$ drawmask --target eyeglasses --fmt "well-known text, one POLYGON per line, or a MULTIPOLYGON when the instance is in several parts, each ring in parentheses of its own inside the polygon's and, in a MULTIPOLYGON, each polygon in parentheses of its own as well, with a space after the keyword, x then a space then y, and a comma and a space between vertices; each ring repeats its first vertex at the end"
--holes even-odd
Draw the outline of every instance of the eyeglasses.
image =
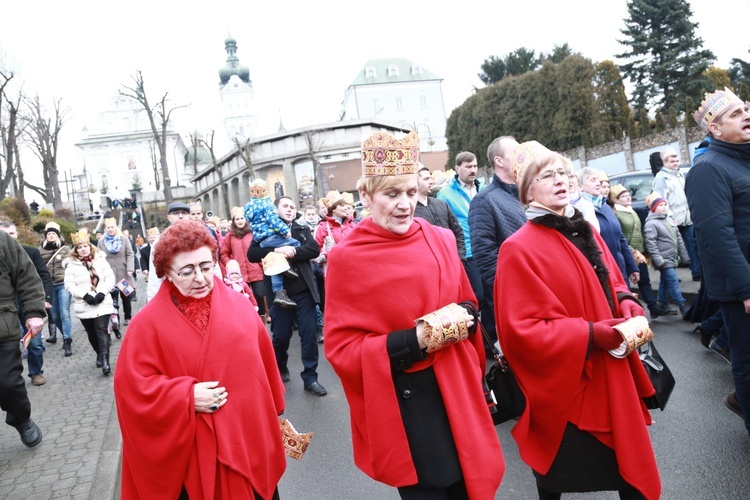
POLYGON ((568 172, 562 168, 553 170, 549 170, 534 179, 534 183, 549 183, 554 182, 555 176, 558 175, 564 179, 568 179, 568 172))
POLYGON ((212 275, 214 268, 214 261, 206 261, 200 263, 197 267, 190 265, 184 267, 178 271, 171 267, 170 268, 179 278, 184 279, 188 279, 193 278, 198 269, 202 275, 212 275))

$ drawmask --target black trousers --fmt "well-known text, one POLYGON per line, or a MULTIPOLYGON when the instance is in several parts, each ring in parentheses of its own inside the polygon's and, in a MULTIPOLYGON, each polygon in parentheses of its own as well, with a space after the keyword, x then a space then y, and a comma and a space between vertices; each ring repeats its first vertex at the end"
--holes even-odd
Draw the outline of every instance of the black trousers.
POLYGON ((30 418, 31 408, 22 374, 23 368, 21 353, 18 340, 7 340, 0 343, 0 408, 6 412, 6 424, 16 426, 24 423, 30 418))
POLYGON ((95 353, 99 354, 99 343, 97 334, 101 334, 108 335, 108 329, 109 315, 104 315, 96 318, 86 319, 81 319, 81 322, 87 334, 89 342, 95 353))
POLYGON ((401 487, 397 489, 402 500, 469 500, 464 479, 445 488, 420 488, 416 486, 401 487))

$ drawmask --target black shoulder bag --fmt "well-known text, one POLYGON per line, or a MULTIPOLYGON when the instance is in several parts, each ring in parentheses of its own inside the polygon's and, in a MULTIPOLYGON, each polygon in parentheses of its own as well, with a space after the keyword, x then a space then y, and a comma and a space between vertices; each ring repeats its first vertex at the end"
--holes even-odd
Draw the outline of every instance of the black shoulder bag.
POLYGON ((495 346, 480 321, 480 326, 485 341, 491 348, 496 362, 489 370, 485 376, 485 395, 494 424, 498 425, 509 420, 520 417, 526 407, 526 400, 505 358, 495 346))

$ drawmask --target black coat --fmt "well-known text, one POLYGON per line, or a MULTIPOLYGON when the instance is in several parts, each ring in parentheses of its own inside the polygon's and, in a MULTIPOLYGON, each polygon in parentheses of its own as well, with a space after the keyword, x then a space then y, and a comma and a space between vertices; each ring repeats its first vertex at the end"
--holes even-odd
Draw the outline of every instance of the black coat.
POLYGON ((414 216, 427 220, 430 224, 451 230, 454 234, 456 241, 459 257, 463 262, 466 258, 466 254, 463 230, 458 220, 449 206, 445 201, 432 197, 428 197, 426 206, 417 201, 414 216))
MULTIPOLYGON (((313 237, 309 228, 292 221, 291 228, 291 237, 301 242, 301 246, 297 248, 295 257, 289 260, 290 266, 300 274, 300 278, 304 280, 316 303, 320 303, 320 297, 310 261, 315 258, 320 254, 320 247, 313 237)), ((259 242, 254 238, 247 252, 248 261, 256 263, 260 263, 265 256, 270 252, 274 250, 273 248, 261 248, 259 242)), ((273 304, 274 294, 272 289, 270 276, 264 277, 267 304, 273 304)), ((289 278, 285 278, 285 288, 286 282, 289 278)))
POLYGON ((53 281, 45 262, 42 258, 40 252, 37 248, 25 245, 22 245, 27 254, 32 261, 42 281, 45 295, 45 301, 51 304, 52 302, 53 288, 53 281))
POLYGON ((686 193, 699 247, 699 254, 704 275, 704 283, 710 299, 722 302, 743 301, 750 298, 750 143, 742 144, 729 143, 712 138, 707 152, 697 158, 686 179, 686 193))

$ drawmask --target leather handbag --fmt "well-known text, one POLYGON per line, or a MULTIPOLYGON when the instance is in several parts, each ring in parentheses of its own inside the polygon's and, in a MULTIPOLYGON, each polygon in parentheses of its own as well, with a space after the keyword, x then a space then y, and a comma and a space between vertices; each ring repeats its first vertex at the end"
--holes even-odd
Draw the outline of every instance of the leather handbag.
POLYGON ((481 323, 480 327, 486 343, 491 347, 496 363, 490 368, 485 376, 485 394, 494 425, 498 425, 512 419, 520 417, 526 407, 526 399, 519 385, 504 356, 495 346, 481 323))
POLYGON ((659 409, 663 411, 666 407, 667 403, 676 383, 674 377, 661 356, 656 349, 652 340, 639 348, 639 356, 656 392, 654 396, 644 398, 644 403, 648 409, 659 409))

